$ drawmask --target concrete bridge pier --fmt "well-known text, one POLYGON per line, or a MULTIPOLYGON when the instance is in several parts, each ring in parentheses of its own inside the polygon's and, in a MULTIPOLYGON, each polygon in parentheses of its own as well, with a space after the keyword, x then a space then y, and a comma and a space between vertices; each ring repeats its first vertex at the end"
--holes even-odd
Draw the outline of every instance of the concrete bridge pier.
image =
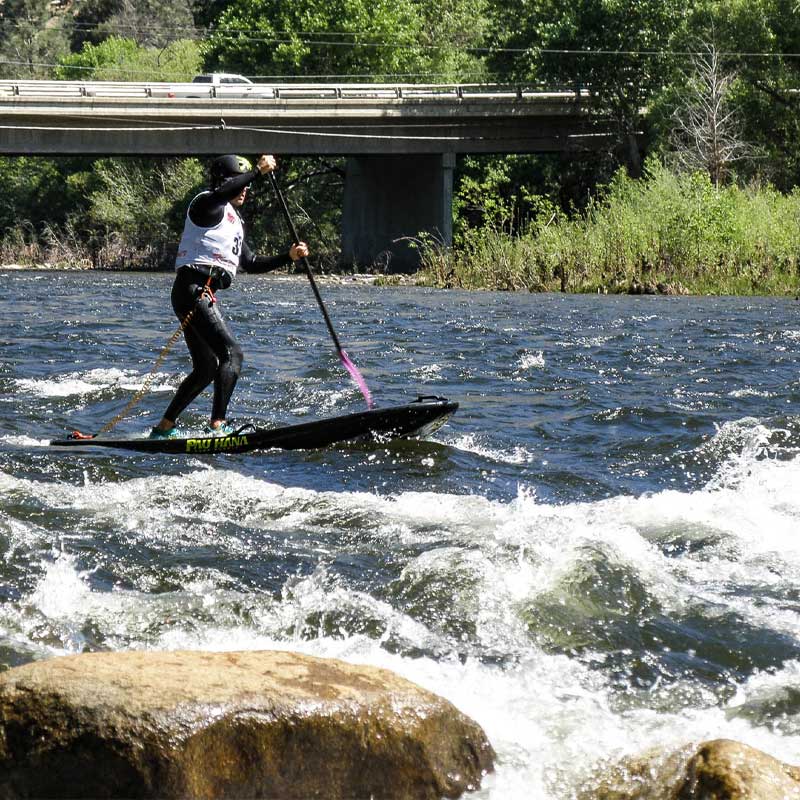
POLYGON ((350 156, 346 163, 342 226, 342 256, 344 263, 370 268, 379 268, 389 272, 409 272, 419 267, 419 253, 404 237, 416 238, 421 232, 427 232, 446 245, 452 244, 452 209, 454 153, 439 154, 350 156))

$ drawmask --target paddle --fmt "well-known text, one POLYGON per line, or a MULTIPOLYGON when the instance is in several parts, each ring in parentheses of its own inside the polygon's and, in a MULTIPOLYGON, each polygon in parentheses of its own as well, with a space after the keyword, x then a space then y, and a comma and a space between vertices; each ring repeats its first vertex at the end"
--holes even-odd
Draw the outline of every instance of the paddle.
MULTIPOLYGON (((343 365, 358 386, 364 397, 369 409, 373 404, 371 394, 362 375, 344 350, 333 327, 332 323, 317 286, 307 257, 302 257, 301 261, 305 270, 315 296, 340 359, 343 365)), ((269 175, 278 200, 294 243, 298 244, 300 240, 283 195, 272 170, 269 175)))

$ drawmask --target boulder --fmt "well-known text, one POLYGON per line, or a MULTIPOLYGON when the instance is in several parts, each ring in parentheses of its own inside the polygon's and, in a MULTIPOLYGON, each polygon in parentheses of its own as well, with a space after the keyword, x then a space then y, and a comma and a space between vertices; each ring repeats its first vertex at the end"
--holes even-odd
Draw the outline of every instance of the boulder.
POLYGON ((494 753, 481 728, 445 700, 386 670, 279 651, 209 653, 179 651, 91 653, 30 663, 0 674, 0 799, 19 798, 280 798, 286 800, 377 798, 454 798, 480 785, 482 775, 492 769, 494 753))
POLYGON ((732 740, 718 739, 683 748, 671 753, 649 752, 637 757, 631 757, 610 768, 605 768, 586 783, 577 796, 582 800, 800 800, 800 768, 788 765, 754 748, 732 740))
POLYGON ((702 743, 688 763, 686 779, 677 796, 677 800, 699 800, 709 798, 724 800, 800 800, 800 768, 788 765, 761 751, 735 741, 722 739, 702 743))

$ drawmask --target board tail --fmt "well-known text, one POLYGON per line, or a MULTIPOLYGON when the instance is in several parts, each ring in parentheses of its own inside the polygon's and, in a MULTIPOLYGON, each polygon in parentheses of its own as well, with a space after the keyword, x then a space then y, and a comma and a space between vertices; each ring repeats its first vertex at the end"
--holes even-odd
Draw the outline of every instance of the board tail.
POLYGON ((74 440, 87 440, 95 438, 97 434, 90 434, 84 433, 78 430, 73 430, 68 438, 74 440))

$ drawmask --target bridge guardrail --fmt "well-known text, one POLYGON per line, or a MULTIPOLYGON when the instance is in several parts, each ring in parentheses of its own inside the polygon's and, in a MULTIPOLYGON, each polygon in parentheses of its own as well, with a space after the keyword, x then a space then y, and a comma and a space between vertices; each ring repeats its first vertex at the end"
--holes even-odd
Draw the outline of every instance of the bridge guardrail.
POLYGON ((281 100, 303 99, 360 100, 447 99, 463 100, 493 98, 520 99, 531 97, 564 101, 587 96, 585 92, 570 90, 544 91, 522 85, 482 84, 328 84, 317 83, 261 84, 208 86, 196 83, 76 81, 0 80, 0 100, 15 97, 44 98, 95 98, 226 99, 281 100))

